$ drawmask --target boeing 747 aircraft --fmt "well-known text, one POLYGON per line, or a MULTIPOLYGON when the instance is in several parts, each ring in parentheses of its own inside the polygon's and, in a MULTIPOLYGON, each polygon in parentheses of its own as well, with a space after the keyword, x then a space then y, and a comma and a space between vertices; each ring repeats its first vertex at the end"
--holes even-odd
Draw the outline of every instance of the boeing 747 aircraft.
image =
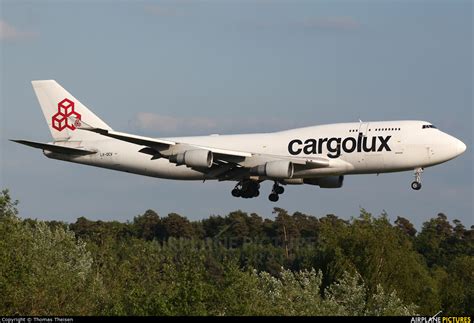
POLYGON ((49 143, 21 140, 12 140, 18 143, 41 149, 47 157, 55 159, 154 177, 181 180, 213 180, 238 182, 232 192, 234 197, 251 198, 259 196, 260 183, 268 179, 274 183, 269 199, 275 203, 284 191, 284 184, 303 184, 316 185, 322 188, 342 188, 344 175, 361 174, 374 174, 414 170, 415 180, 410 184, 413 190, 421 189, 421 174, 424 168, 448 161, 462 154, 467 149, 463 142, 450 135, 439 130, 428 121, 385 121, 327 124, 270 133, 201 136, 169 138, 152 138, 115 131, 74 97, 54 80, 32 81, 33 87, 54 140, 49 143))

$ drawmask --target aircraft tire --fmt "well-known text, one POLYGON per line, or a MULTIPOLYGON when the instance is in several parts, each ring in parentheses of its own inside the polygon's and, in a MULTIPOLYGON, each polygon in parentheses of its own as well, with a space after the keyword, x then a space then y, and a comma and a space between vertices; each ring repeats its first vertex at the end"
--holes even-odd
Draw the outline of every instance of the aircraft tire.
POLYGON ((273 193, 269 195, 269 200, 273 202, 277 202, 279 198, 278 194, 273 193))
POLYGON ((421 183, 420 183, 416 181, 415 181, 411 183, 411 188, 414 190, 420 190, 422 186, 421 183))
POLYGON ((239 189, 235 188, 236 189, 233 189, 231 193, 232 195, 232 196, 236 197, 240 197, 241 195, 241 191, 239 189))

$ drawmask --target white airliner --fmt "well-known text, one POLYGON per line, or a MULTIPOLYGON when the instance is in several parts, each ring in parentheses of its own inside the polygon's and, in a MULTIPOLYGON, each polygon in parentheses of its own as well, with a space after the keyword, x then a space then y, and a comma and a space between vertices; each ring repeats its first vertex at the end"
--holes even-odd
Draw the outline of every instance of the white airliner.
POLYGON ((41 149, 47 157, 72 162, 154 177, 181 180, 204 180, 237 181, 231 194, 236 197, 251 198, 259 196, 260 183, 266 180, 275 182, 269 200, 275 202, 284 191, 284 184, 305 184, 316 185, 322 188, 340 188, 343 184, 344 175, 381 173, 414 170, 415 179, 410 186, 415 190, 421 189, 421 174, 424 168, 442 163, 461 155, 466 150, 466 145, 454 137, 439 130, 427 121, 387 121, 344 123, 314 126, 270 133, 231 135, 219 135, 167 138, 152 138, 115 131, 81 103, 54 80, 31 81, 54 140, 48 144, 23 140, 12 140, 18 143, 41 149))

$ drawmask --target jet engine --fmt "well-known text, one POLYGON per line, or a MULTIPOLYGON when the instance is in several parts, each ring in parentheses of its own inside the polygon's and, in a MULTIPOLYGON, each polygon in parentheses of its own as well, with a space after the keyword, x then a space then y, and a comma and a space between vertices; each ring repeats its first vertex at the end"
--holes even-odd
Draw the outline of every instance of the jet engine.
POLYGON ((281 179, 290 178, 293 176, 294 168, 293 163, 289 161, 285 161, 281 160, 282 161, 274 161, 268 162, 262 165, 256 166, 250 169, 251 175, 256 175, 263 176, 274 179, 281 179))
POLYGON ((343 184, 344 176, 340 175, 341 176, 330 176, 318 178, 304 179, 303 181, 305 184, 316 185, 320 186, 322 188, 339 188, 343 186, 343 184))
POLYGON ((176 155, 170 156, 169 161, 177 164, 178 165, 185 165, 189 167, 202 168, 210 168, 213 163, 213 153, 208 150, 198 149, 196 150, 190 150, 180 153, 176 155))

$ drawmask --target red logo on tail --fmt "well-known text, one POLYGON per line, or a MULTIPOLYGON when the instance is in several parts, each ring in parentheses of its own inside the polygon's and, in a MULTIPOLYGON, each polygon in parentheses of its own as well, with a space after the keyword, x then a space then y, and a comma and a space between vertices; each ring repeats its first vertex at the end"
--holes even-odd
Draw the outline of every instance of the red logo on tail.
POLYGON ((60 131, 64 130, 66 127, 72 130, 74 130, 77 128, 69 122, 68 117, 72 116, 81 121, 81 115, 74 111, 74 102, 66 98, 62 100, 62 101, 58 103, 58 112, 52 116, 52 127, 57 130, 60 131))

